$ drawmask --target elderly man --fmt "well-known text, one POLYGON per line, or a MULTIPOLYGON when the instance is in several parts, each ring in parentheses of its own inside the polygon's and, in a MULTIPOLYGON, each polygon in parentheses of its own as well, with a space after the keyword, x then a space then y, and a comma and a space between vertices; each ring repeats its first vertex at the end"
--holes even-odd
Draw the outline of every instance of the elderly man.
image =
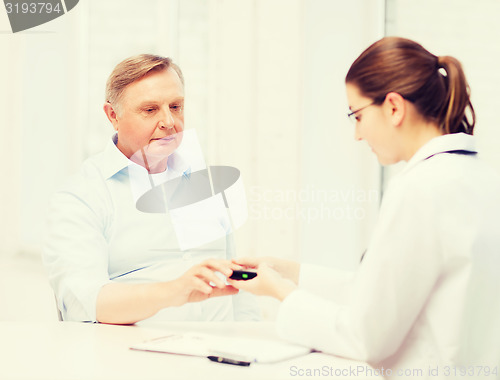
MULTIPOLYGON (((231 263, 232 248, 230 235, 186 252, 179 248, 172 222, 167 214, 149 214, 138 211, 134 205, 138 196, 150 188, 183 175, 189 179, 190 162, 176 152, 182 140, 184 127, 184 86, 182 72, 170 59, 152 55, 139 55, 125 60, 117 65, 107 81, 104 110, 116 132, 104 151, 86 161, 81 170, 52 198, 49 213, 49 231, 45 246, 43 257, 64 320, 89 321, 122 324, 134 323, 151 317, 163 320, 215 320, 258 319, 258 314, 248 294, 238 294, 236 289, 226 284, 223 276, 230 276, 236 265, 231 263), (217 296, 236 295, 230 298, 217 296)), ((228 231, 223 222, 214 221, 228 231)))

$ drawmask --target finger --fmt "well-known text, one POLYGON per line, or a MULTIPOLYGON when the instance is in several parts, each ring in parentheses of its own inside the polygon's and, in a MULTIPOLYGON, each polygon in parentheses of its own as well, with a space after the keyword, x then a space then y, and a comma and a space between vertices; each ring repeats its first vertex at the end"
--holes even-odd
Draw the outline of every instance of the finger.
POLYGON ((251 291, 255 286, 256 285, 252 283, 256 280, 233 280, 228 278, 227 281, 231 286, 235 288, 240 290, 251 291))
POLYGON ((214 288, 212 293, 211 293, 210 297, 215 297, 232 295, 236 294, 240 291, 238 289, 232 286, 225 286, 225 287, 221 289, 217 288, 214 288))
POLYGON ((260 258, 250 257, 243 257, 241 258, 233 259, 232 262, 241 266, 249 268, 254 268, 258 267, 261 261, 261 259, 260 258))
POLYGON ((196 276, 201 279, 205 280, 206 284, 211 282, 216 285, 219 289, 225 287, 225 283, 211 270, 201 265, 198 269, 196 276))
POLYGON ((209 295, 212 293, 214 288, 206 283, 206 282, 197 277, 192 277, 191 282, 192 289, 200 292, 204 294, 209 295))
POLYGON ((222 273, 222 274, 226 276, 230 276, 232 273, 233 268, 231 267, 234 265, 231 261, 227 260, 208 259, 208 260, 203 261, 200 265, 204 266, 212 270, 213 271, 218 271, 222 273))
POLYGON ((236 270, 240 270, 245 268, 241 265, 233 262, 231 262, 231 266, 230 266, 233 271, 236 270))

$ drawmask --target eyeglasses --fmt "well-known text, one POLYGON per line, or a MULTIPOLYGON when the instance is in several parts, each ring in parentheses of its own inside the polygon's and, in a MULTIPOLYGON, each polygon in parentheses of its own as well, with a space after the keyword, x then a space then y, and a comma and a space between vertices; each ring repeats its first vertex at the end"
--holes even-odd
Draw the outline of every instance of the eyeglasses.
POLYGON ((356 124, 357 120, 355 115, 359 112, 370 106, 374 105, 376 103, 374 100, 373 102, 365 106, 353 111, 348 113, 347 116, 352 123, 355 124, 356 124))

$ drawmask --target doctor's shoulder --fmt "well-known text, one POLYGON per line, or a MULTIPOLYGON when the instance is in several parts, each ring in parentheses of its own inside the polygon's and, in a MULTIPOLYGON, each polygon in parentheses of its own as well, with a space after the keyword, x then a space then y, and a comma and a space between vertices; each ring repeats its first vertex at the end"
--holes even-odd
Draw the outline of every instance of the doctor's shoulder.
POLYGON ((435 218, 439 219, 439 214, 443 212, 449 213, 451 208, 457 205, 457 210, 472 207, 483 197, 490 197, 492 189, 500 188, 500 182, 494 172, 480 164, 454 157, 443 156, 435 157, 425 160, 405 171, 404 169, 391 178, 383 197, 381 213, 386 208, 390 213, 397 212, 422 212, 417 209, 423 207, 433 211, 435 218))

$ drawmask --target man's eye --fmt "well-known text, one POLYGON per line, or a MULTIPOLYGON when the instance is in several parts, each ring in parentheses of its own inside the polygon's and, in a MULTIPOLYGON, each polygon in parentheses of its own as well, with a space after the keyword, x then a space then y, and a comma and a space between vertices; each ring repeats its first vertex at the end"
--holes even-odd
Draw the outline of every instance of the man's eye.
POLYGON ((178 104, 175 104, 170 106, 170 109, 175 112, 181 112, 183 110, 183 106, 178 104))

